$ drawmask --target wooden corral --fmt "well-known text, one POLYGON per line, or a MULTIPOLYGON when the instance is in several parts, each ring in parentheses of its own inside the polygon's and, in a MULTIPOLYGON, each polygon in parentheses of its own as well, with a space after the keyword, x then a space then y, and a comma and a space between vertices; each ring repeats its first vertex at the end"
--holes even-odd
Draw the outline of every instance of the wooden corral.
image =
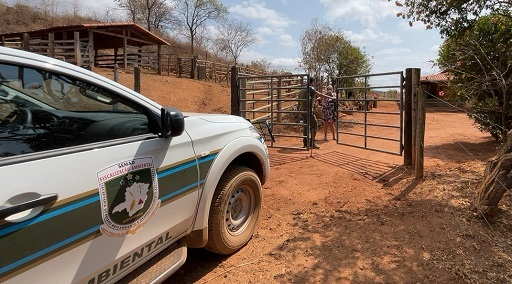
POLYGON ((275 123, 279 123, 284 121, 283 117, 293 116, 297 116, 297 118, 291 118, 294 120, 298 119, 297 106, 297 100, 298 94, 304 87, 304 80, 303 76, 291 75, 262 76, 254 75, 248 77, 240 76, 240 111, 242 116, 253 121, 260 121, 270 119, 271 117, 275 118, 275 123))
POLYGON ((60 26, 25 32, 9 33, 0 35, 1 45, 25 50, 59 59, 74 64, 92 69, 96 67, 112 67, 116 64, 124 68, 131 66, 138 66, 142 68, 152 68, 161 71, 160 59, 162 46, 169 45, 166 41, 153 34, 136 24, 132 23, 94 23, 76 25, 60 26), (151 51, 141 49, 149 46, 153 47, 151 51))
MULTIPOLYGON (((91 69, 91 71, 94 67, 132 69, 137 66, 141 72, 152 73, 210 81, 214 81, 220 83, 231 84, 231 70, 232 66, 224 63, 200 60, 198 56, 184 56, 170 52, 170 45, 163 39, 155 35, 135 23, 94 23, 77 25, 59 26, 31 31, 0 34, 0 45, 23 50, 56 58, 73 64, 91 69)), ((236 66, 241 74, 262 75, 259 71, 241 66, 236 66)))

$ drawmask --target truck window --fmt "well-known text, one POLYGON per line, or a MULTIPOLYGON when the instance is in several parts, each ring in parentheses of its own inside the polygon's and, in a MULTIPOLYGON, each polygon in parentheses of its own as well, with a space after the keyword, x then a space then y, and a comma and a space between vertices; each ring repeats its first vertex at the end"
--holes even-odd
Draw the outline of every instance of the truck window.
POLYGON ((69 147, 145 134, 149 133, 149 122, 143 108, 132 102, 108 90, 70 76, 27 67, 0 63, 0 158, 30 153, 69 147))

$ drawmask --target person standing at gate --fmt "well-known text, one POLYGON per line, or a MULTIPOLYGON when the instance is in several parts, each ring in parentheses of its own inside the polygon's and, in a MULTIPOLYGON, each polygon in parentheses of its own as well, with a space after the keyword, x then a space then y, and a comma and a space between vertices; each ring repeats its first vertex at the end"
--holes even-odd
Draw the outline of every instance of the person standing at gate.
POLYGON ((298 105, 298 110, 304 112, 300 114, 300 118, 306 125, 303 126, 303 147, 307 148, 308 144, 308 133, 307 122, 309 117, 309 131, 311 135, 309 145, 314 148, 320 148, 315 144, 315 139, 318 126, 318 122, 313 109, 315 100, 317 98, 326 98, 327 96, 319 92, 314 88, 315 84, 314 78, 310 77, 309 80, 309 88, 306 88, 300 91, 298 97, 299 98, 298 105), (309 103, 309 109, 307 108, 309 103))
POLYGON ((328 97, 322 99, 322 112, 324 124, 323 126, 324 132, 324 141, 327 141, 327 130, 329 129, 332 134, 332 139, 334 140, 336 139, 334 127, 334 123, 336 122, 336 97, 333 91, 333 87, 329 85, 326 89, 326 94, 328 97))

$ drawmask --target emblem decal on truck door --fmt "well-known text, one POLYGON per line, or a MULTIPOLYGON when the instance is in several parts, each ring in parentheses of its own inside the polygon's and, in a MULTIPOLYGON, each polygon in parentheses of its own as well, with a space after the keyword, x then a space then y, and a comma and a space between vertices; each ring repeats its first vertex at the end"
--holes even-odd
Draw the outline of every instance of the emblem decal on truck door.
POLYGON ((118 163, 110 166, 98 172, 99 192, 101 202, 102 218, 104 223, 100 228, 101 233, 107 236, 115 238, 123 237, 129 234, 135 234, 138 230, 146 225, 154 215, 160 206, 158 187, 153 159, 150 157, 144 157, 118 163))

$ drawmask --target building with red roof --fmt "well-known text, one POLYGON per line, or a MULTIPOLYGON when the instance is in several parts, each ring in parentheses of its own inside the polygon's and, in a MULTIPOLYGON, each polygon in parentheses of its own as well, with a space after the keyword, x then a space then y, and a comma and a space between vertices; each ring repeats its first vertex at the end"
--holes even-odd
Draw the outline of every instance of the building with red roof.
POLYGON ((428 94, 427 99, 440 98, 446 98, 445 95, 449 95, 449 87, 450 75, 445 72, 441 72, 439 73, 422 76, 420 78, 420 82, 423 90, 428 94))

